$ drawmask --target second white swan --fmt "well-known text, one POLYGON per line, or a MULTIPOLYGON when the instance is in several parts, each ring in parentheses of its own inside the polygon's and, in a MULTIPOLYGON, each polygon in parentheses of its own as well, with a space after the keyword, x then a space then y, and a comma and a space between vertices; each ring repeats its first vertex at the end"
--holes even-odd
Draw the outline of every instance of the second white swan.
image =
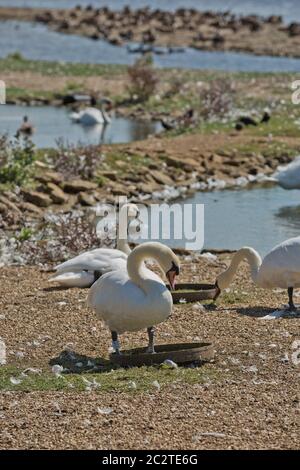
MULTIPOLYGON (((49 280, 49 282, 56 282, 62 286, 67 287, 89 287, 102 275, 108 272, 126 267, 127 256, 131 251, 127 239, 120 238, 120 230, 117 231, 117 249, 105 248, 99 248, 85 252, 55 267, 56 272, 49 280)), ((125 204, 120 208, 119 220, 119 224, 123 222, 124 218, 128 222, 127 231, 128 233, 128 226, 133 219, 138 219, 139 215, 139 208, 134 204, 125 204)))
POLYGON ((263 261, 257 251, 249 247, 245 247, 237 251, 233 257, 228 269, 218 276, 216 282, 217 293, 215 299, 220 295, 221 291, 229 286, 236 272, 241 261, 246 259, 250 265, 252 281, 260 287, 272 289, 273 288, 282 288, 288 290, 289 304, 289 310, 294 311, 296 310, 293 300, 293 290, 300 287, 300 237, 296 237, 285 241, 275 247, 267 254, 263 261))

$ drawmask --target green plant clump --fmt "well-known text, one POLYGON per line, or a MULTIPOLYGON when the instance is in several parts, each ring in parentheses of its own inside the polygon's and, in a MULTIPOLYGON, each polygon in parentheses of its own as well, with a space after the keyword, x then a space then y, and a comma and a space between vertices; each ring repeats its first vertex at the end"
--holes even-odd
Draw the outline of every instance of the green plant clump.
POLYGON ((0 137, 0 184, 9 184, 22 185, 31 175, 35 158, 35 148, 33 143, 28 139, 21 140, 17 139, 14 142, 8 141, 7 135, 0 137))

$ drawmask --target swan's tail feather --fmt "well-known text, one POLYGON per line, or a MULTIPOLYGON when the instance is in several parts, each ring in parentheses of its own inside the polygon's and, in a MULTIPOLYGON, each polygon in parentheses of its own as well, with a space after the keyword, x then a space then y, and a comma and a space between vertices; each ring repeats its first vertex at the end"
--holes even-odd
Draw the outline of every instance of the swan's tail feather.
POLYGON ((70 119, 75 122, 78 122, 80 118, 79 113, 71 113, 70 115, 70 119))
POLYGON ((81 272, 71 272, 60 274, 55 274, 48 279, 48 282, 56 282, 62 286, 71 287, 89 287, 93 284, 95 279, 94 277, 94 273, 90 272, 83 271, 81 272))

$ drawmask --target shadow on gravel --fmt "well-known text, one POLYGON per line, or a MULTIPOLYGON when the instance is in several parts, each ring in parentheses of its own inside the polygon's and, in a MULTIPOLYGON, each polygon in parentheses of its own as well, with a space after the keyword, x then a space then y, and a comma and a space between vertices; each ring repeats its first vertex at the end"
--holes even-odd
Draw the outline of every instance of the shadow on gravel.
POLYGON ((44 292, 48 292, 65 291, 71 289, 73 289, 73 287, 57 286, 53 286, 49 287, 46 287, 42 289, 44 292))
POLYGON ((239 308, 235 310, 240 314, 252 317, 261 318, 268 316, 272 319, 281 318, 287 319, 291 319, 300 318, 300 310, 294 313, 284 309, 285 308, 271 308, 258 306, 256 307, 239 308))
POLYGON ((58 356, 50 360, 49 363, 51 366, 56 365, 61 365, 65 369, 65 373, 74 373, 78 374, 83 373, 97 373, 106 372, 119 367, 115 365, 108 360, 104 358, 100 357, 99 358, 91 357, 77 353, 71 350, 63 350, 58 356))

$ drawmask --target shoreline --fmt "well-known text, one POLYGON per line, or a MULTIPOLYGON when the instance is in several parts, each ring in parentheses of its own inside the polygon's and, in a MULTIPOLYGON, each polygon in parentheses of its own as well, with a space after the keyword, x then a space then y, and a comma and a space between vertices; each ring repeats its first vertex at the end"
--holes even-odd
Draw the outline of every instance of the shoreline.
MULTIPOLYGON (((30 21, 42 23, 59 32, 69 34, 76 34, 96 40, 101 39, 115 45, 128 45, 134 43, 163 48, 174 47, 190 47, 207 51, 225 51, 244 52, 260 55, 300 58, 300 23, 284 24, 281 17, 275 15, 265 18, 255 15, 239 16, 231 14, 204 12, 183 8, 173 12, 167 12, 159 10, 153 12, 147 9, 132 10, 128 7, 119 12, 107 8, 93 9, 74 8, 69 10, 2 7, 0 11, 0 21, 7 20, 30 21)), ((158 53, 169 53, 170 51, 161 49, 158 53)))

